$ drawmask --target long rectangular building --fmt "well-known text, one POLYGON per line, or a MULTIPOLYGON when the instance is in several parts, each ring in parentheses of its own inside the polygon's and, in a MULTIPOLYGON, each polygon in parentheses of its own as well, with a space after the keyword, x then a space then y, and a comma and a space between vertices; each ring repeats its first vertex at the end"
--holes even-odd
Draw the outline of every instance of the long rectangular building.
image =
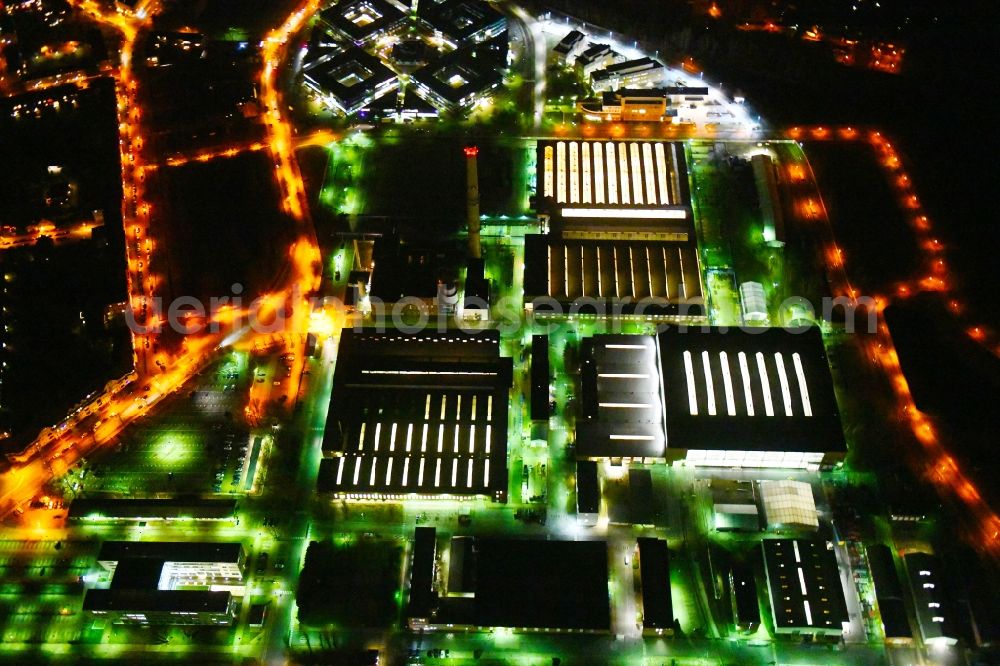
POLYGON ((886 641, 911 641, 913 635, 909 625, 904 603, 903 589, 899 579, 891 549, 884 544, 872 544, 867 547, 866 551, 868 563, 886 641))
POLYGON ((98 521, 118 521, 122 522, 135 521, 175 520, 179 521, 192 520, 234 520, 237 502, 233 499, 205 498, 78 498, 71 503, 68 515, 69 520, 98 521))
POLYGON ((751 332, 734 329, 671 326, 656 336, 628 335, 597 335, 583 340, 581 347, 581 416, 577 422, 577 453, 581 458, 647 462, 664 459, 700 466, 800 468, 813 469, 838 463, 847 451, 823 343, 818 329, 755 329, 751 332))
POLYGON ((774 164, 770 156, 763 154, 758 154, 750 158, 764 227, 763 234, 765 241, 783 243, 785 239, 784 220, 778 190, 774 164))
POLYGON ((426 625, 431 618, 435 608, 435 594, 433 589, 436 555, 436 531, 434 527, 419 526, 415 528, 412 562, 410 570, 409 599, 407 614, 411 628, 418 629, 426 625))
POLYGON ((231 625, 237 606, 234 598, 230 591, 168 591, 140 589, 93 589, 87 591, 83 607, 84 612, 95 618, 109 620, 116 624, 149 625, 231 625))
POLYGON ((659 334, 658 341, 666 416, 668 448, 686 452, 686 461, 702 466, 811 468, 833 465, 845 456, 846 446, 820 329, 737 329, 672 327, 659 334))
POLYGON ((414 334, 345 330, 342 337, 323 448, 326 458, 321 462, 318 489, 348 499, 399 499, 418 496, 433 498, 482 496, 505 502, 507 487, 506 451, 508 394, 513 375, 510 358, 501 358, 499 332, 493 331, 414 334))
POLYGON ((642 606, 642 621, 644 633, 655 635, 672 635, 674 623, 670 578, 669 555, 666 541, 660 539, 640 537, 637 542, 641 586, 642 606))
POLYGON ((559 239, 555 234, 525 236, 525 265, 524 288, 528 306, 542 317, 548 307, 569 314, 597 314, 607 316, 617 313, 699 320, 704 317, 704 294, 699 265, 697 248, 693 242, 677 243, 622 239, 628 236, 623 231, 622 238, 598 240, 559 239))
POLYGON ((941 562, 936 556, 921 552, 911 552, 903 556, 913 597, 917 621, 923 642, 928 645, 954 645, 959 641, 955 613, 945 580, 943 579, 941 562))
POLYGON ((582 232, 596 220, 631 220, 637 227, 643 225, 650 229, 641 233, 632 231, 630 238, 684 241, 691 236, 692 230, 688 205, 687 173, 682 147, 679 143, 657 141, 541 140, 537 146, 537 162, 539 170, 539 211, 567 223, 578 222, 582 232))
POLYGON ((788 539, 764 539, 762 546, 775 629, 778 634, 798 634, 822 636, 840 636, 844 629, 843 625, 849 620, 844 593, 836 557, 831 543, 821 540, 788 539))
POLYGON ((576 439, 577 453, 582 458, 610 458, 618 460, 643 462, 664 457, 666 443, 655 337, 640 335, 599 335, 581 340, 581 375, 582 379, 581 416, 577 423, 576 439))
POLYGON ((550 415, 550 369, 548 343, 548 335, 533 335, 531 351, 531 383, 530 412, 532 420, 547 421, 550 415))
POLYGON ((732 567, 729 574, 729 586, 732 603, 734 625, 738 631, 752 632, 756 631, 760 624, 760 613, 756 587, 756 580, 751 566, 746 563, 735 563, 732 567))

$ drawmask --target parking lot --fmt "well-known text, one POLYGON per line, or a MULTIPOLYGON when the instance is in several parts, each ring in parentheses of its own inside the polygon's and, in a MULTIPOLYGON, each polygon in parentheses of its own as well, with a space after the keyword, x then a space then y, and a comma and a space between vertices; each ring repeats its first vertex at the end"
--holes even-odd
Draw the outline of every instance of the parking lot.
POLYGON ((248 379, 245 364, 233 361, 222 364, 211 371, 206 371, 198 386, 179 399, 162 414, 125 431, 115 453, 91 461, 76 492, 150 495, 163 492, 186 493, 241 493, 244 486, 243 474, 252 436, 239 419, 242 407, 239 397, 248 379))

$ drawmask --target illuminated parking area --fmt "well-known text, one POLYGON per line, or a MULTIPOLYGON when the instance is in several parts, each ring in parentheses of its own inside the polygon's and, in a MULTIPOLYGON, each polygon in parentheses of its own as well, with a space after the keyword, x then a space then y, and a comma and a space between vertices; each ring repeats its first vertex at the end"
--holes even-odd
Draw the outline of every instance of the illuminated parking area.
POLYGON ((348 499, 403 499, 409 497, 435 498, 485 496, 503 501, 507 491, 506 442, 508 405, 507 392, 511 382, 511 362, 499 356, 499 335, 495 332, 414 334, 344 331, 323 447, 326 456, 321 463, 318 490, 348 499))

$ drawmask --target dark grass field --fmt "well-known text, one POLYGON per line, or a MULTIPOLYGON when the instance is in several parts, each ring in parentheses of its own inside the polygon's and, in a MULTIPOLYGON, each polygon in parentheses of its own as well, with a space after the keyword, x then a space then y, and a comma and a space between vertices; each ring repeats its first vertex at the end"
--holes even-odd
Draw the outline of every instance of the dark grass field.
POLYGON ((996 397, 1000 392, 1000 360, 974 342, 953 319, 941 300, 931 295, 925 295, 890 305, 885 314, 904 373, 911 388, 917 408, 938 418, 938 427, 945 433, 946 447, 955 457, 964 471, 978 481, 977 485, 995 509, 1000 507, 1000 460, 995 454, 995 434, 1000 425, 1000 415, 995 408, 996 397))
POLYGON ((278 188, 269 157, 264 153, 244 153, 236 157, 161 169, 157 174, 156 189, 152 191, 153 213, 152 235, 162 240, 166 281, 162 292, 166 300, 182 296, 194 296, 206 303, 210 297, 230 295, 233 283, 242 285, 244 303, 278 286, 287 266, 287 249, 294 237, 294 222, 281 211, 278 188))
MULTIPOLYGON (((466 207, 466 168, 463 147, 471 142, 457 137, 412 138, 402 141, 386 138, 380 139, 365 157, 362 184, 365 204, 364 214, 408 218, 429 231, 453 232, 464 226, 466 207)), ((520 167, 520 148, 491 141, 476 141, 479 147, 478 164, 481 213, 491 215, 510 214, 517 209, 512 184, 518 181, 514 170, 520 167)))
POLYGON ((926 270, 921 261, 922 251, 894 190, 889 184, 873 149, 866 143, 825 142, 806 145, 806 153, 813 168, 838 242, 844 251, 848 273, 855 284, 867 293, 892 291, 895 282, 911 279, 926 270))
POLYGON ((193 25, 217 38, 222 35, 240 31, 245 33, 251 38, 263 36, 267 31, 280 25, 296 7, 294 0, 177 0, 168 6, 168 19, 180 25, 193 25))

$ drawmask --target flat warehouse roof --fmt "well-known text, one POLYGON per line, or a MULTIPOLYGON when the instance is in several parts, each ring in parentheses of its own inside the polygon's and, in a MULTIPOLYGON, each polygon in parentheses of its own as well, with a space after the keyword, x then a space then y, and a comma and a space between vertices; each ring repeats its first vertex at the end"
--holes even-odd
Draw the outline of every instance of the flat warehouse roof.
POLYGON ((475 625, 485 627, 507 627, 568 629, 606 631, 610 630, 610 617, 608 583, 608 555, 606 541, 556 541, 489 539, 477 538, 477 583, 475 595, 475 625))
POLYGON ((475 538, 470 536, 460 536, 456 535, 451 538, 449 546, 448 577, 447 589, 449 594, 469 594, 474 593, 476 560, 474 550, 475 538))
POLYGON ((891 549, 885 544, 878 543, 869 545, 866 550, 869 568, 877 597, 880 603, 883 599, 896 598, 903 599, 903 588, 897 573, 891 549))
POLYGON ((581 341, 582 418, 577 421, 577 451, 581 457, 664 457, 663 413, 658 376, 658 365, 655 339, 650 336, 630 335, 596 335, 581 341))
POLYGON ((531 351, 531 386, 530 413, 533 420, 548 419, 550 410, 549 384, 551 379, 547 335, 533 335, 531 351))
POLYGON ((943 567, 939 557, 923 552, 909 552, 903 556, 921 635, 925 643, 932 644, 938 642, 951 643, 957 639, 956 615, 946 582, 942 574, 943 567))
POLYGON ((630 468, 628 472, 629 502, 631 523, 638 525, 650 525, 654 523, 655 509, 655 502, 650 469, 644 468, 630 468))
POLYGON ((667 312, 699 316, 703 313, 704 297, 697 248, 693 243, 677 243, 637 240, 559 239, 551 235, 528 235, 525 239, 525 293, 527 298, 548 297, 559 303, 575 304, 582 309, 588 303, 604 305, 609 313, 612 305, 622 307, 625 312, 635 310, 640 313, 659 314, 667 312))
POLYGON ((735 329, 671 327, 658 335, 664 394, 668 446, 675 449, 776 451, 815 453, 843 453, 846 447, 827 359, 819 329, 755 329, 751 332, 735 329))
POLYGON ((600 491, 596 461, 580 460, 576 462, 576 480, 577 508, 579 513, 595 514, 599 512, 600 504, 600 491))
POLYGON ((157 589, 165 560, 140 557, 128 558, 120 560, 116 567, 109 589, 157 589))
POLYGON ((407 614, 412 617, 426 617, 430 612, 433 593, 432 587, 436 548, 436 529, 432 527, 419 526, 415 529, 410 581, 410 601, 407 614))
POLYGON ((243 555, 242 543, 234 542, 152 542, 130 541, 104 541, 97 561, 116 561, 128 558, 145 558, 175 562, 220 562, 237 563, 243 555))
POLYGON ((903 600, 899 598, 890 598, 884 600, 878 599, 879 616, 882 620, 883 631, 886 639, 909 639, 914 636, 910 625, 903 600))
POLYGON ((647 628, 666 629, 673 626, 673 613, 669 569, 669 554, 666 541, 660 539, 640 537, 637 541, 639 556, 642 601, 643 609, 643 626, 647 628))
POLYGON ((499 357, 499 335, 495 330, 475 335, 459 333, 400 334, 344 331, 323 447, 325 454, 336 456, 322 461, 318 483, 319 491, 355 494, 503 495, 507 482, 506 453, 508 394, 512 375, 510 359, 499 357))
POLYGON ((537 145, 537 162, 539 189, 539 210, 557 219, 561 217, 609 218, 624 217, 655 219, 663 232, 690 234, 693 228, 688 212, 689 192, 682 182, 687 176, 684 154, 681 144, 659 141, 571 140, 540 140, 537 145), (567 214, 567 210, 581 210, 589 212, 567 214))
POLYGON ((798 629, 811 629, 826 633, 840 633, 843 629, 842 624, 848 621, 848 614, 837 561, 831 544, 824 540, 786 539, 765 539, 762 543, 771 603, 777 631, 792 631, 798 629))
POLYGON ((757 624, 760 620, 760 613, 754 572, 752 567, 746 563, 734 563, 730 571, 730 580, 734 603, 735 619, 738 624, 757 624))
POLYGON ((143 612, 202 613, 227 613, 233 595, 227 591, 145 590, 119 589, 89 589, 86 593, 83 606, 83 611, 100 612, 128 611, 143 612))
POLYGON ((585 458, 664 458, 665 439, 660 425, 649 423, 597 423, 577 424, 577 451, 579 456, 585 458))

